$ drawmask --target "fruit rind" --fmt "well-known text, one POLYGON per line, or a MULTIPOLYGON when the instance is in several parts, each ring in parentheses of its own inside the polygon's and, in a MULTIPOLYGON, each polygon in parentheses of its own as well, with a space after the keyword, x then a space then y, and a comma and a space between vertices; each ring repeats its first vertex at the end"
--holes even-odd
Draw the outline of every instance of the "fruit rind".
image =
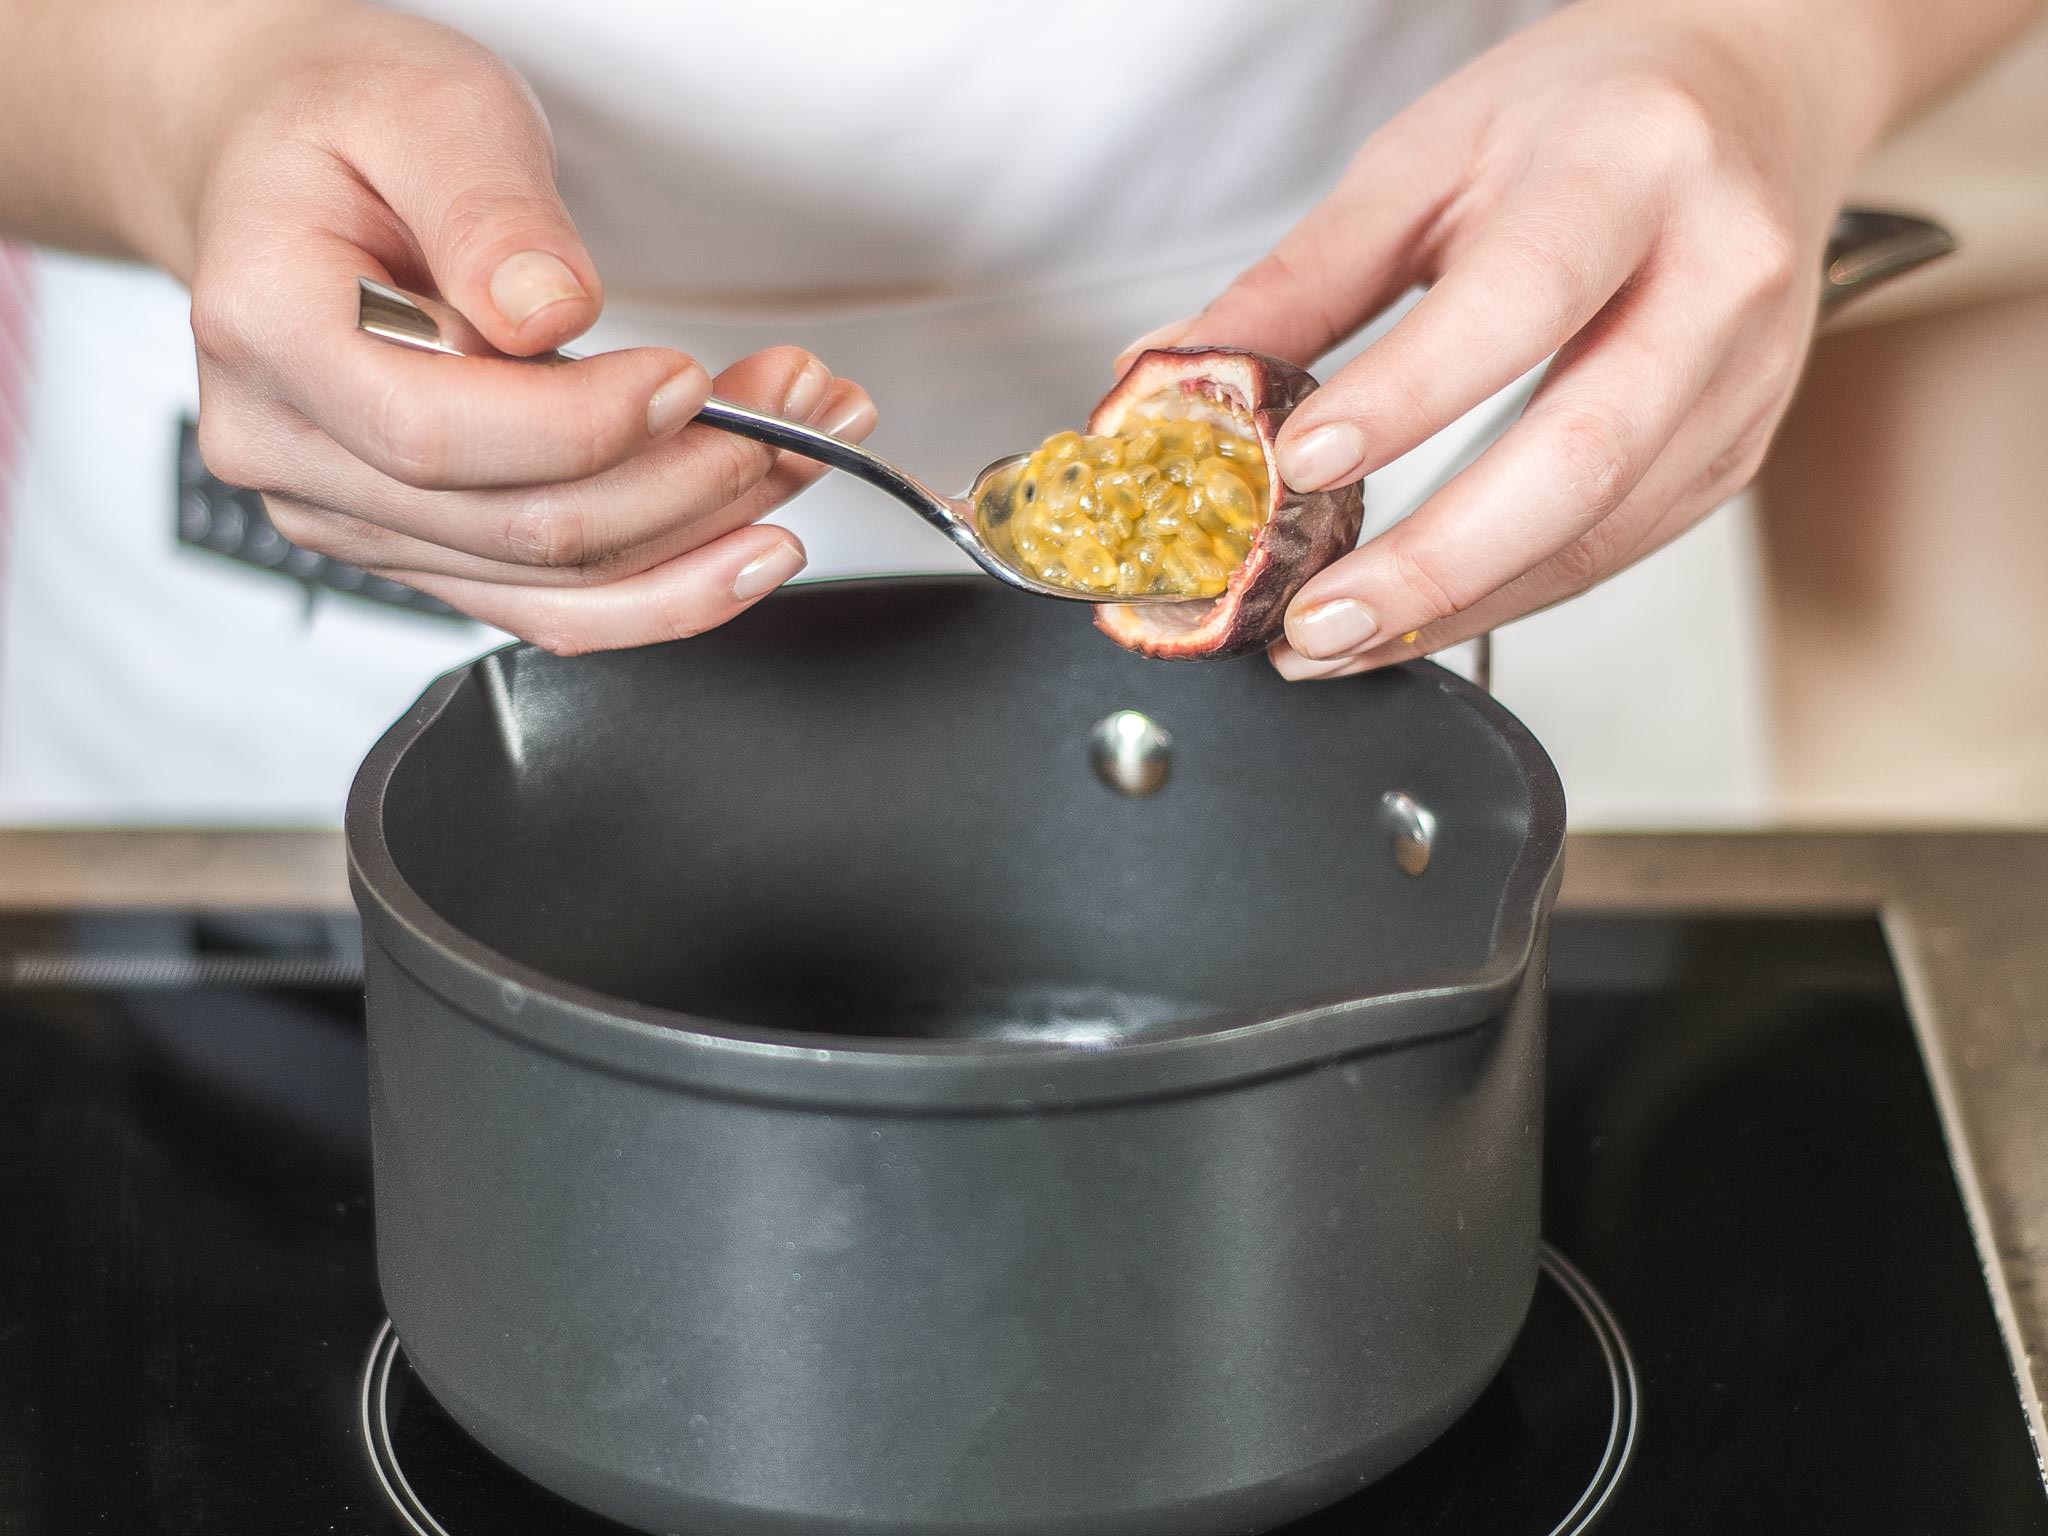
POLYGON ((1310 577, 1355 546, 1363 521, 1362 491, 1358 483, 1311 492, 1294 492, 1282 482, 1273 453, 1277 434, 1290 413, 1318 387, 1312 376, 1289 362, 1247 350, 1216 347, 1157 348, 1141 354, 1089 416, 1088 433, 1111 436, 1129 413, 1171 389, 1200 393, 1233 406, 1248 418, 1267 460, 1271 510, 1245 558, 1217 598, 1177 604, 1103 604, 1096 609, 1096 623, 1115 643, 1149 657, 1172 660, 1219 660, 1263 649, 1281 636, 1287 605, 1310 577))

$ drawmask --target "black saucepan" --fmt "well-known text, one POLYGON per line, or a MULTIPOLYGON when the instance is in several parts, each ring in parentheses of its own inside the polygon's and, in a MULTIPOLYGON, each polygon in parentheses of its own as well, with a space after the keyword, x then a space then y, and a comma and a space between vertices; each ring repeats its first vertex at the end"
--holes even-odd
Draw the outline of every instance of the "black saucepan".
POLYGON ((1537 1240, 1544 936, 1564 827, 1559 782, 1534 740, 1485 694, 1429 664, 1318 686, 1286 686, 1260 661, 1175 667, 1121 653, 1065 605, 1024 602, 981 580, 927 579, 797 589, 687 644, 568 660, 514 647, 437 681, 367 759, 347 809, 353 880, 367 929, 379 1275, 416 1371, 463 1426, 514 1467, 595 1510, 654 1531, 1214 1534, 1266 1528, 1338 1498, 1414 1453, 1470 1403, 1505 1354, 1532 1292, 1537 1240), (1128 709, 1170 734, 1170 777, 1153 795, 1123 794, 1091 770, 1090 729, 1128 709))

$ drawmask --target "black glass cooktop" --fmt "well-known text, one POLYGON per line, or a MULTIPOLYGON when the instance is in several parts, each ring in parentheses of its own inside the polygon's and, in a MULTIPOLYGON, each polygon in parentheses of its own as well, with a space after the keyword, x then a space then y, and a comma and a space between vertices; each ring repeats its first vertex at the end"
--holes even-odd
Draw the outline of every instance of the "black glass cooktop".
MULTIPOLYGON (((1496 1383, 1438 1444, 1362 1495, 1295 1528, 1296 1536, 1705 1532, 2048 1533, 2048 1505, 1897 988, 1876 929, 1860 922, 1682 922, 1562 918, 1554 946, 1544 1275, 1523 1334, 1496 1383)), ((384 1338, 372 1262, 363 1046, 352 927, 336 920, 108 918, 0 923, 0 1534, 295 1533, 545 1536, 614 1530, 525 1483, 470 1442, 412 1379, 397 1341, 384 1338)))

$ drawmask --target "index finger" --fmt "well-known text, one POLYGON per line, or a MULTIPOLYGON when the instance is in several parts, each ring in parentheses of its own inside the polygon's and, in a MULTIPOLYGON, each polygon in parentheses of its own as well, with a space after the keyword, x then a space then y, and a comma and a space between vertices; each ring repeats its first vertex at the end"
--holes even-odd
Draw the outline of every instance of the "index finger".
POLYGON ((1546 179, 1500 213, 1389 332, 1333 376, 1289 417, 1275 447, 1280 470, 1289 485, 1307 492, 1359 478, 1401 456, 1525 374, 1579 332, 1639 270, 1655 239, 1656 225, 1646 216, 1649 187, 1564 173, 1546 179))
POLYGON ((1690 290, 1676 280, 1635 290, 1609 310, 1554 367, 1517 423, 1411 516, 1310 578, 1289 607, 1286 637, 1296 653, 1312 660, 1329 660, 1450 619, 1570 546, 1595 555, 1603 542, 1593 532, 1627 497, 1664 448, 1713 374, 1730 340, 1728 326, 1696 315, 1690 290))
POLYGON ((243 343, 268 354, 272 392, 349 451, 393 479, 425 490, 546 484, 585 479, 625 461, 687 425, 711 390, 709 374, 694 358, 667 348, 636 348, 550 365, 499 358, 458 357, 419 352, 356 330, 357 276, 388 280, 381 264, 343 239, 311 237, 291 255, 292 283, 256 322, 272 334, 268 348, 254 337, 243 343))

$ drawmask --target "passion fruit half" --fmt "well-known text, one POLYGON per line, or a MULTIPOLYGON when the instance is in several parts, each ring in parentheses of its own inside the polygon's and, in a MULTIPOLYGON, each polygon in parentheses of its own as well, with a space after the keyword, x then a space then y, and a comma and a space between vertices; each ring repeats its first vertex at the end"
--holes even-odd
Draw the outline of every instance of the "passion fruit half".
POLYGON ((1162 659, 1219 659, 1261 649, 1280 635, 1287 604, 1310 576, 1355 545, 1363 517, 1359 486, 1302 494, 1286 488, 1273 461, 1274 438, 1290 412, 1317 387, 1310 374, 1279 359, 1236 348, 1169 348, 1143 352, 1090 416, 1085 433, 1057 433, 1029 457, 1010 486, 1006 515, 983 525, 1002 557, 1045 582, 1103 594, 1174 594, 1185 603, 1103 604, 1095 610, 1098 627, 1125 648, 1162 659))

